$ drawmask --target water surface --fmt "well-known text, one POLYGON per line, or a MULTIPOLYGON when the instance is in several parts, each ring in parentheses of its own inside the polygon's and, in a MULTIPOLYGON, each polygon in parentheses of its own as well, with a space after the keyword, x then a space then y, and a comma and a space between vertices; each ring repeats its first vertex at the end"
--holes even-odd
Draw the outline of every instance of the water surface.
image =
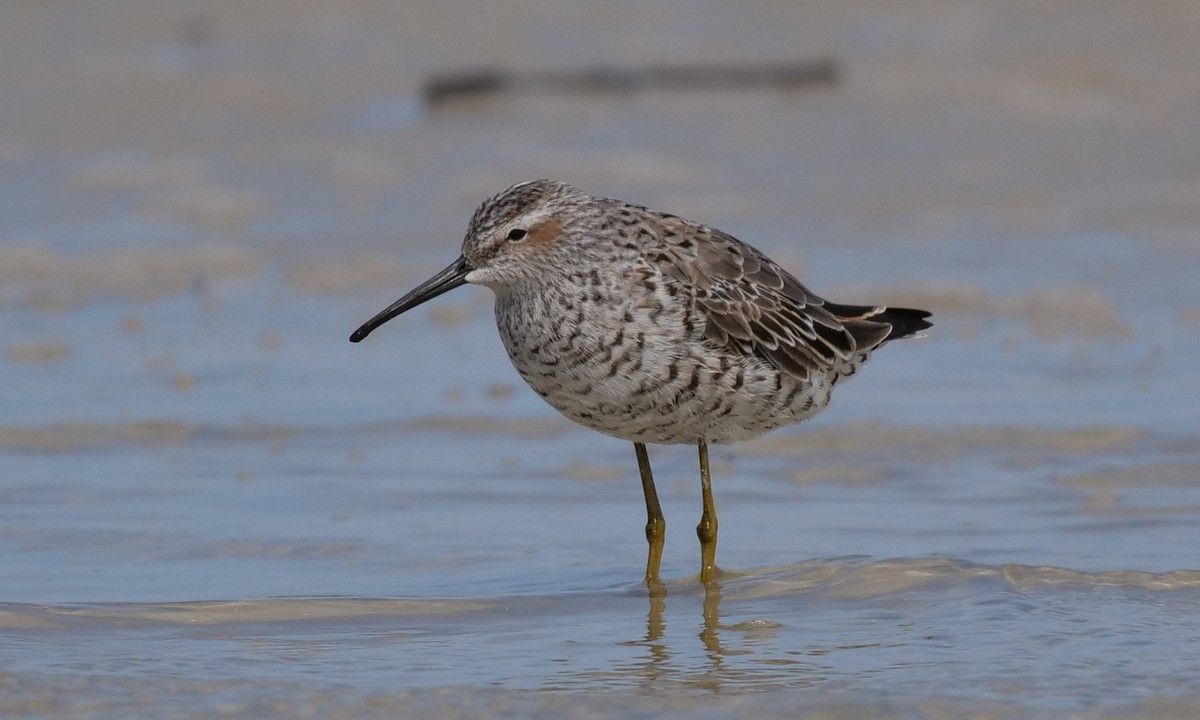
POLYGON ((709 5, 666 2, 577 11, 538 1, 503 7, 258 2, 253 9, 184 3, 7 3, 0 13, 0 637, 0 715, 51 717, 997 717, 1192 717, 1200 712, 1200 411, 1200 304, 1193 291, 1200 262, 1200 92, 1185 68, 1196 67, 1200 16, 1186 3, 1114 6, 1061 0, 1028 8, 993 2, 709 5), (712 452, 724 575, 708 592, 696 583, 699 495, 694 448, 651 448, 668 527, 665 599, 640 589, 644 511, 630 446, 569 425, 523 386, 499 347, 487 290, 459 289, 351 346, 348 332, 453 257, 475 203, 512 182, 542 175, 706 221, 752 242, 834 300, 909 303, 936 313, 930 337, 886 347, 813 422, 712 452), (614 64, 764 61, 798 56, 838 57, 843 80, 824 90, 501 96, 425 109, 419 92, 426 74, 475 65, 538 69, 614 64))

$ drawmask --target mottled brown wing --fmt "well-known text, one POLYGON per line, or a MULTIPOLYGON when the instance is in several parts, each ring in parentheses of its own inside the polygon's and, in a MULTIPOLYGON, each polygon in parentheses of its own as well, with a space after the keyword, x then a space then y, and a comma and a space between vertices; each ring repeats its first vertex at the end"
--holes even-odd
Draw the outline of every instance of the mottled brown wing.
POLYGON ((717 344, 760 354, 784 372, 800 380, 841 369, 860 353, 873 349, 887 338, 891 326, 862 318, 840 318, 825 308, 825 301, 808 290, 789 273, 754 248, 721 231, 670 215, 654 214, 658 240, 646 249, 647 258, 669 277, 675 279, 690 291, 706 320, 705 337, 717 344))

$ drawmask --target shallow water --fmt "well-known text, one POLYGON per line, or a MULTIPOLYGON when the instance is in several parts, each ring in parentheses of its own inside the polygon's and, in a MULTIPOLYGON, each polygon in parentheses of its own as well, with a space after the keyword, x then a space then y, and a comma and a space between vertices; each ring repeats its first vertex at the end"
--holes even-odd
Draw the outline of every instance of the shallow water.
POLYGON ((1020 8, 1007 3, 832 3, 695 7, 669 2, 584 11, 525 1, 506 8, 289 2, 240 7, 175 2, 0 6, 0 658, 0 715, 57 717, 1063 717, 1193 717, 1200 713, 1200 374, 1200 304, 1193 291, 1200 264, 1200 89, 1182 68, 1196 67, 1200 15, 1186 2, 1103 7, 1064 0, 1020 8), (452 258, 474 204, 512 181, 544 175, 704 220, 751 241, 832 299, 913 304, 936 312, 929 338, 886 347, 815 421, 712 453, 724 575, 708 593, 696 583, 699 498, 694 448, 651 448, 669 530, 661 601, 640 590, 644 512, 630 446, 569 425, 521 384, 497 341, 486 290, 460 289, 351 346, 352 328, 452 258), (492 63, 521 68, 788 58, 798 53, 839 57, 843 82, 825 90, 502 96, 424 109, 418 91, 427 72, 492 63))

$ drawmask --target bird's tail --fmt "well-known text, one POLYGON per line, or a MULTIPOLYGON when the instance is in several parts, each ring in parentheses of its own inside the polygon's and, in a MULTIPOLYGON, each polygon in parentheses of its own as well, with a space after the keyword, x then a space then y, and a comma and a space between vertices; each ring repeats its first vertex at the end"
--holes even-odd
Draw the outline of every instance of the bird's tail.
POLYGON ((826 302, 824 308, 844 323, 865 322, 889 325, 891 329, 881 342, 885 342, 915 335, 933 326, 929 319, 931 312, 917 309, 889 307, 844 305, 826 302))

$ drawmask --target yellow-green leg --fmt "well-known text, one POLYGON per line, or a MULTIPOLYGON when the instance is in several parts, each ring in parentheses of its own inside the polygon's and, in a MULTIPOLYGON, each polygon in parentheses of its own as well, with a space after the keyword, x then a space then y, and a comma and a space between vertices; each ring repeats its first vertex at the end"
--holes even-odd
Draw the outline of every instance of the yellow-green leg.
POLYGON ((646 536, 649 546, 647 565, 644 583, 652 590, 661 589, 660 567, 665 538, 665 519, 662 513, 653 479, 647 451, 644 443, 635 442, 634 445, 647 508, 647 523, 645 527, 646 536))
POLYGON ((702 440, 698 442, 702 492, 703 511, 701 519, 697 527, 697 533, 701 547, 701 560, 700 581, 706 584, 715 579, 716 572, 715 557, 718 532, 718 522, 712 492, 707 443, 702 440))

